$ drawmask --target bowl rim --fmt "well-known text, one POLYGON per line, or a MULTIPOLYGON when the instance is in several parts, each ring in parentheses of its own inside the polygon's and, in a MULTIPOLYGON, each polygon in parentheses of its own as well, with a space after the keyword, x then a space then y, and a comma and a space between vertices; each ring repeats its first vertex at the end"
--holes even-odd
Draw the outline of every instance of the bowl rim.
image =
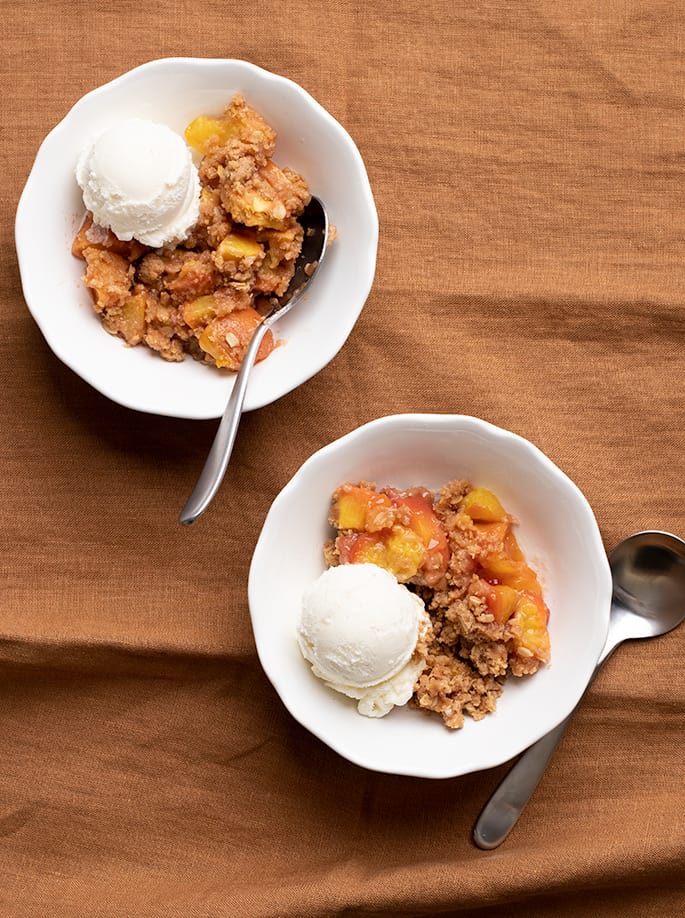
MULTIPOLYGON (((117 392, 112 382, 99 376, 96 368, 80 364, 63 342, 63 337, 52 333, 44 317, 43 296, 35 287, 31 269, 31 252, 32 232, 29 206, 35 195, 34 189, 43 170, 43 162, 53 145, 57 145, 81 111, 114 89, 136 81, 139 77, 154 71, 161 72, 183 68, 210 70, 218 67, 249 74, 263 82, 283 86, 316 114, 342 145, 355 171, 369 242, 363 253, 365 260, 359 264, 359 277, 366 278, 365 284, 359 288, 359 309, 338 312, 339 335, 326 338, 317 344, 315 358, 305 371, 283 376, 279 386, 262 397, 254 396, 249 385, 243 411, 258 409, 274 402, 315 376, 337 355, 347 340, 370 294, 375 278, 379 233, 379 219, 366 167, 358 147, 347 130, 303 87, 292 79, 273 72, 241 58, 204 58, 178 56, 152 59, 139 65, 88 91, 76 101, 41 141, 18 201, 14 223, 14 237, 22 291, 27 308, 52 352, 70 369, 101 394, 126 408, 160 416, 196 420, 220 418, 224 409, 208 410, 201 405, 193 410, 151 405, 135 397, 117 392)), ((236 374, 224 374, 222 380, 226 403, 233 387, 236 374)))
POLYGON ((296 721, 343 758, 368 770, 417 778, 448 779, 497 767, 509 761, 545 735, 575 710, 591 681, 591 675, 606 642, 613 586, 609 563, 595 515, 589 502, 578 486, 538 447, 523 436, 472 415, 445 413, 413 413, 409 412, 383 416, 367 422, 326 444, 309 456, 296 471, 273 501, 266 516, 255 547, 248 575, 248 597, 250 616, 258 657, 265 673, 283 704, 296 721), (312 469, 325 464, 331 455, 341 450, 369 431, 380 431, 409 426, 428 431, 462 425, 482 430, 494 437, 516 442, 534 461, 542 464, 574 497, 582 511, 591 543, 587 554, 596 560, 596 572, 601 585, 597 598, 597 610, 605 610, 595 652, 588 661, 589 681, 585 687, 565 698, 565 702, 557 707, 552 722, 539 718, 540 726, 518 744, 512 744, 504 758, 494 750, 475 767, 460 768, 458 758, 434 767, 389 767, 370 763, 363 755, 337 742, 335 736, 312 723, 288 694, 288 687, 272 669, 266 652, 268 645, 266 622, 253 612, 260 570, 264 570, 267 548, 266 534, 270 524, 279 512, 281 504, 285 503, 312 469))

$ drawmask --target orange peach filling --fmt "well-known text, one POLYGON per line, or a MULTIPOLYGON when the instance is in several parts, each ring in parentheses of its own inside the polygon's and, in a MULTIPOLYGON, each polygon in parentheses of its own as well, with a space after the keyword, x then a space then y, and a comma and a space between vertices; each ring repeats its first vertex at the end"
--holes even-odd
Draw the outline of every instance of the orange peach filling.
POLYGON ((424 491, 400 491, 388 488, 380 493, 365 485, 345 484, 335 491, 330 521, 341 531, 335 542, 342 563, 374 563, 390 571, 402 583, 410 581, 430 585, 445 575, 449 556, 446 531, 434 513, 430 496, 424 491))

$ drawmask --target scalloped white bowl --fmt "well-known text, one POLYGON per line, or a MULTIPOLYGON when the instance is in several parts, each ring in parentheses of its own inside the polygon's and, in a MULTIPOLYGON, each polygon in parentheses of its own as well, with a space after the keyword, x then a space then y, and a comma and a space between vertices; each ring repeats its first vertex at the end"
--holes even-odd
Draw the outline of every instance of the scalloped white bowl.
POLYGON ((288 710, 298 721, 345 758, 370 770, 432 778, 452 777, 496 766, 511 759, 565 718, 581 698, 606 640, 612 588, 610 569, 592 509, 578 488, 537 448, 519 436, 469 416, 408 414, 385 417, 369 423, 328 445, 309 458, 273 502, 254 552, 249 579, 249 604, 259 658, 266 673, 288 710), (517 535, 528 559, 540 576, 550 610, 551 664, 530 678, 508 678, 496 712, 477 723, 468 719, 462 731, 449 731, 439 718, 405 706, 380 719, 366 719, 357 713, 355 702, 323 686, 301 657, 294 634, 303 592, 324 570, 322 546, 332 533, 327 521, 332 492, 340 483, 363 479, 404 488, 421 484, 435 490, 454 478, 465 478, 494 491, 518 521, 517 535))
POLYGON ((93 310, 90 295, 81 282, 84 263, 70 254, 71 241, 85 213, 80 190, 74 178, 74 167, 80 151, 108 126, 133 116, 164 122, 179 133, 199 113, 221 113, 234 92, 240 92, 278 132, 275 160, 302 173, 314 193, 323 200, 339 233, 303 302, 275 326, 275 337, 285 343, 252 371, 245 403, 246 411, 267 405, 312 377, 334 357, 348 337, 370 291, 374 276, 378 237, 378 219, 365 167, 358 149, 344 128, 296 83, 244 61, 174 58, 148 62, 84 96, 43 141, 20 200, 16 217, 15 238, 25 299, 49 346, 64 363, 111 400, 137 410, 174 417, 211 418, 222 415, 236 375, 208 367, 188 358, 181 364, 169 364, 143 346, 130 348, 104 331, 93 310))

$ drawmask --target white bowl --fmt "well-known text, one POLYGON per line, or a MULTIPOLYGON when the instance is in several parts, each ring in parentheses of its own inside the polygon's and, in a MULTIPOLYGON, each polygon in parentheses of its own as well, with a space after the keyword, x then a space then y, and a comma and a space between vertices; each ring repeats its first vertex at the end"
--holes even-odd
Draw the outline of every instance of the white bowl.
POLYGON ((499 765, 512 758, 565 718, 581 698, 604 644, 608 626, 612 586, 609 566, 592 510, 581 492, 541 451, 523 438, 475 418, 464 416, 407 414, 382 418, 365 425, 318 451, 309 458, 273 502, 256 546, 249 576, 249 603, 257 649, 263 668, 292 716, 350 762, 383 772, 434 778, 451 777, 499 765), (519 522, 516 532, 528 560, 539 574, 550 611, 551 664, 529 678, 508 678, 496 711, 478 723, 467 718, 463 730, 449 731, 438 716, 407 707, 394 710, 383 719, 367 719, 357 713, 355 702, 331 690, 313 676, 296 643, 295 630, 303 591, 324 569, 322 545, 333 534, 327 522, 331 494, 340 483, 362 479, 402 487, 423 485, 435 490, 456 477, 492 489, 519 522))
POLYGON ((236 375, 208 367, 188 358, 181 364, 169 364, 144 346, 130 348, 104 331, 93 310, 90 294, 81 282, 85 264, 70 254, 71 241, 85 213, 80 190, 73 175, 79 152, 111 124, 136 116, 163 122, 179 133, 198 113, 221 113, 234 92, 240 92, 278 132, 275 160, 302 173, 314 193, 322 199, 339 234, 312 283, 306 299, 275 326, 275 336, 286 343, 253 369, 245 402, 246 411, 268 404, 313 376, 332 359, 345 342, 367 298, 374 276, 378 234, 378 219, 366 171, 358 149, 344 128, 297 84, 241 60, 161 59, 141 66, 84 96, 50 133, 41 146, 22 195, 16 216, 16 242, 25 300, 52 350, 74 371, 109 398, 133 409, 164 415, 191 418, 210 418, 222 415, 236 375))

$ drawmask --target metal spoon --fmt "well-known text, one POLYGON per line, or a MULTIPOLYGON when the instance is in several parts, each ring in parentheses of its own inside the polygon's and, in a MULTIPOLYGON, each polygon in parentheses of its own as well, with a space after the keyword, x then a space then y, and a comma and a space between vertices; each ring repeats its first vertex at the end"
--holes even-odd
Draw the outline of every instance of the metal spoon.
MULTIPOLYGON (((669 632, 685 619, 685 541, 666 532, 648 531, 637 533, 622 541, 609 555, 613 581, 613 595, 609 630, 606 642, 590 681, 590 685, 613 649, 625 640, 655 637, 669 632)), ((573 712, 566 719, 523 753, 502 781, 484 808, 474 828, 473 837, 476 846, 492 850, 505 840, 537 786, 547 764, 570 723, 573 712)))
POLYGON ((255 361, 259 346, 268 328, 289 311, 300 301, 308 284, 324 258, 328 235, 328 216, 323 204, 317 197, 313 197, 298 220, 304 229, 304 238, 301 252, 297 260, 294 275, 287 290, 274 304, 272 308, 257 327, 244 356, 218 430, 197 483, 179 516, 179 521, 185 525, 191 524, 207 509, 222 482, 233 448, 241 416, 250 373, 255 361))

